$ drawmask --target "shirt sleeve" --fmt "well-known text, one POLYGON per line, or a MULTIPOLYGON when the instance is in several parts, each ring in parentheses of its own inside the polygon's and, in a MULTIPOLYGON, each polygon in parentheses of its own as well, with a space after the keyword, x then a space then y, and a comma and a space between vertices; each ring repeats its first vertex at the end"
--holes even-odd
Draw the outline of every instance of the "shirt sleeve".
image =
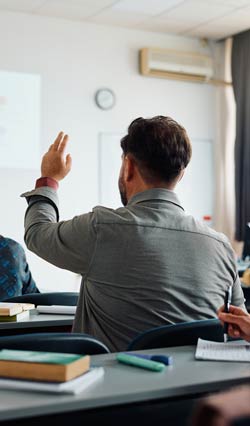
POLYGON ((22 194, 28 201, 28 206, 25 217, 25 241, 28 248, 40 257, 56 266, 85 276, 88 272, 95 249, 96 241, 95 212, 92 212, 77 216, 70 220, 66 221, 59 221, 58 204, 58 200, 56 190, 51 187, 40 187, 28 193, 22 194))

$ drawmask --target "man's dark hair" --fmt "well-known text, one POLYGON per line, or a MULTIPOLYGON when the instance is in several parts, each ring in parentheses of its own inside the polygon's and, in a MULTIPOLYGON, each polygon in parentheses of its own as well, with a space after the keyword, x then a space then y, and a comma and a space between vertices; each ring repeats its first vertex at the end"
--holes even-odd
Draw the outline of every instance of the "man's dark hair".
POLYGON ((164 116, 156 116, 149 119, 145 119, 141 117, 134 120, 129 126, 127 135, 121 139, 121 146, 124 155, 131 154, 137 164, 143 179, 147 182, 152 182, 156 180, 161 180, 169 183, 173 181, 188 164, 190 160, 192 152, 191 144, 184 128, 171 118, 164 116))

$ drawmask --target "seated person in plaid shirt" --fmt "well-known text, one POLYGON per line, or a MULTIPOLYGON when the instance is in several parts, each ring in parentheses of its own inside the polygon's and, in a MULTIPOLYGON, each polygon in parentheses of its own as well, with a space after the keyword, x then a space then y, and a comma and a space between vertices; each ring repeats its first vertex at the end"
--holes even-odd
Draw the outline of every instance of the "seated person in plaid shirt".
POLYGON ((26 257, 24 250, 21 245, 17 242, 13 240, 0 235, 0 301, 12 297, 21 295, 27 293, 40 293, 33 279, 27 262, 26 257))

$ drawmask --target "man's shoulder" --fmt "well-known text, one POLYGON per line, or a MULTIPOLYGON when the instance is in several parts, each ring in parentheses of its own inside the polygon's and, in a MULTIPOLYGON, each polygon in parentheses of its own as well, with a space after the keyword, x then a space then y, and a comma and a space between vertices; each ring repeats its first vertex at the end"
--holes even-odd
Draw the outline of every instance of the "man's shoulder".
POLYGON ((121 221, 128 218, 130 215, 128 208, 126 207, 111 208, 99 205, 98 205, 94 207, 92 211, 95 217, 97 223, 113 223, 121 221))
POLYGON ((141 218, 137 210, 130 207, 120 207, 116 209, 98 205, 93 208, 93 213, 95 217, 95 221, 97 224, 106 223, 136 223, 145 222, 145 226, 148 223, 152 224, 153 221, 158 221, 158 226, 171 230, 180 231, 203 236, 222 244, 230 249, 231 249, 231 243, 225 234, 217 231, 209 226, 194 218, 192 215, 184 214, 179 215, 168 213, 166 217, 159 217, 159 215, 152 216, 152 211, 148 216, 144 213, 141 218))
POLYGON ((211 227, 205 224, 191 216, 186 215, 186 221, 189 227, 190 227, 190 231, 195 233, 200 234, 215 240, 225 245, 230 247, 231 246, 230 242, 228 238, 225 234, 222 233, 217 231, 211 227))

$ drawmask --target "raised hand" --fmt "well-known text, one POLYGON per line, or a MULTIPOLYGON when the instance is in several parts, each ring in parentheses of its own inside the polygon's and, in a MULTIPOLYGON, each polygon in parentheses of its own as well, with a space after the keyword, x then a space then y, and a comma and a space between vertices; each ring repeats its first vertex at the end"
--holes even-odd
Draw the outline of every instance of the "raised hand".
POLYGON ((45 154, 42 159, 41 168, 41 177, 49 177, 54 179, 58 181, 62 180, 69 172, 71 170, 72 160, 70 154, 65 155, 65 150, 69 139, 68 135, 63 132, 60 132, 57 137, 54 143, 50 146, 49 150, 45 154))

